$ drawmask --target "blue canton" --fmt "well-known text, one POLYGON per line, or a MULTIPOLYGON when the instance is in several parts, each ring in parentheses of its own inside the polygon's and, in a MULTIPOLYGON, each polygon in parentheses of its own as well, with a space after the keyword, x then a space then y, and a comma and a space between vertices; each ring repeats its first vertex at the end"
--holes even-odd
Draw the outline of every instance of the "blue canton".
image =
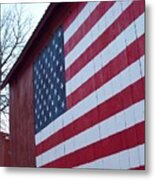
POLYGON ((35 98, 34 96, 35 102, 35 130, 37 134, 40 131, 59 116, 66 111, 66 103, 65 82, 65 77, 64 56, 64 49, 63 44, 64 46, 63 32, 62 28, 59 28, 54 34, 52 39, 46 48, 44 49, 34 65, 34 90, 35 98))

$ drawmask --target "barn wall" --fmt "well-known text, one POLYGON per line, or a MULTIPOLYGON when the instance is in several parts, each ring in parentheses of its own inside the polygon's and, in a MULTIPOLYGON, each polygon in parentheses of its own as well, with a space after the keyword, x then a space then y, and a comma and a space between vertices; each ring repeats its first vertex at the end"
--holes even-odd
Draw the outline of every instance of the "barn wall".
POLYGON ((38 36, 39 39, 35 39, 34 43, 32 45, 31 49, 29 49, 24 58, 24 62, 18 66, 17 70, 12 77, 10 83, 10 135, 11 157, 11 166, 18 167, 32 167, 36 166, 35 161, 35 145, 34 139, 35 135, 34 130, 34 124, 33 89, 33 64, 41 52, 49 42, 52 34, 55 30, 61 23, 65 17, 69 15, 70 11, 75 8, 78 3, 63 3, 57 7, 55 11, 56 15, 54 19, 53 16, 50 16, 42 30, 38 36), (60 11, 62 13, 56 13, 60 11))
POLYGON ((5 166, 10 166, 10 142, 8 134, 6 134, 2 132, 0 132, 0 166, 7 167, 5 166))
MULTIPOLYGON (((89 108, 91 104, 98 104, 96 110, 88 112, 86 116, 82 120, 82 124, 78 119, 73 123, 62 130, 63 133, 55 134, 52 137, 56 139, 56 145, 57 145, 66 140, 63 144, 72 154, 66 153, 65 148, 56 150, 56 155, 61 153, 61 158, 57 160, 54 153, 52 157, 56 158, 53 162, 50 160, 51 154, 40 158, 41 164, 37 166, 48 167, 73 167, 90 168, 88 167, 99 168, 135 168, 144 166, 144 155, 137 146, 144 144, 144 119, 135 119, 139 116, 144 118, 143 106, 139 113, 136 109, 132 109, 132 114, 129 116, 122 111, 139 102, 144 103, 144 69, 141 56, 144 55, 144 35, 138 37, 134 28, 134 32, 131 36, 135 37, 135 43, 128 45, 126 44, 127 40, 125 37, 121 39, 121 43, 117 43, 115 48, 109 50, 109 54, 114 49, 119 49, 119 47, 124 46, 124 52, 119 56, 113 57, 112 62, 104 69, 104 63, 101 62, 101 71, 93 77, 91 86, 86 89, 84 85, 78 90, 76 94, 67 99, 68 109, 77 104, 77 96, 81 100, 86 97, 86 93, 91 93, 91 89, 97 94, 92 101, 86 103, 77 110, 78 112, 82 112, 84 107, 89 108), (133 70, 135 74, 129 76, 129 73, 124 79, 124 76, 118 77, 118 81, 110 82, 109 86, 98 93, 99 83, 105 83, 122 71, 128 66, 136 61, 137 66, 132 68, 129 72, 133 70), (78 151, 75 152, 74 143, 80 146, 80 142, 86 144, 94 138, 96 142, 87 148, 78 147, 78 151), (77 140, 73 137, 71 141, 67 141, 67 137, 70 138, 79 134, 87 128, 90 128, 90 134, 87 130, 85 135, 81 136, 82 138, 77 140), (105 133, 118 132, 118 128, 123 128, 123 132, 119 133, 115 133, 111 135, 111 138, 104 139, 105 133), (92 127, 101 122, 106 120, 110 120, 109 125, 105 123, 101 124, 102 129, 98 126, 94 131, 92 127), (122 158, 119 154, 119 148, 126 150, 126 154, 124 157, 122 150, 122 158), (118 153, 111 159, 105 160, 106 155, 113 155, 114 153, 118 153), (104 96, 111 97, 105 102, 107 103, 97 101, 102 100, 104 96), (138 81, 132 83, 131 78, 137 77, 138 75, 138 81), (128 122, 134 125, 129 129, 126 125, 128 122), (95 163, 95 159, 98 159, 102 162, 95 163), (118 125, 116 126, 110 126, 112 122, 118 125), (117 113, 121 112, 120 120, 117 113), (116 93, 119 88, 121 89, 120 93, 116 93), (125 117, 125 121, 122 121, 121 117, 125 117), (67 136, 63 136, 61 135, 66 132, 67 136), (129 117, 132 117, 131 121, 129 121, 129 117), (143 122, 138 124, 139 120, 143 122), (136 149, 131 149, 132 147, 136 147, 136 149), (126 86, 126 82, 130 82, 126 86), (136 154, 132 154, 133 150, 136 154)), ((65 16, 68 17, 65 21, 66 26, 74 19, 77 13, 77 9, 70 4, 68 4, 57 7, 54 18, 51 16, 43 28, 38 40, 36 38, 36 43, 32 45, 32 47, 25 57, 25 62, 31 62, 27 64, 23 63, 19 67, 11 80, 11 111, 10 115, 11 125, 11 158, 12 166, 35 166, 34 118, 33 95, 33 63, 41 52, 43 48, 47 45, 54 31, 62 23, 63 25, 65 16)), ((126 20, 131 18, 135 19, 136 13, 141 10, 138 5, 134 5, 130 10, 128 16, 123 16, 123 22, 114 24, 116 27, 110 31, 101 39, 110 44, 111 39, 110 38, 121 32, 126 25, 126 20)), ((82 62, 86 62, 85 67, 89 61, 88 62, 84 61, 80 61, 74 65, 75 69, 81 67, 82 62)), ((88 70, 93 73, 97 70, 93 68, 98 66, 94 60, 94 65, 88 70)), ((93 56, 93 51, 91 51, 81 60, 87 60, 88 55, 93 56)), ((59 129, 59 122, 56 120, 54 128, 59 129)), ((70 78, 72 70, 70 67, 68 73, 68 78, 70 78)), ((40 144, 41 150, 45 148, 44 143, 40 144)), ((99 45, 104 44, 103 41, 98 41, 99 45)), ((44 141, 48 148, 49 143, 49 142, 44 141)), ((81 78, 79 78, 77 83, 81 83, 81 78)), ((64 124, 69 119, 64 119, 64 124)), ((83 32, 86 27, 85 27, 80 30, 83 32)), ((104 56, 99 59, 103 60, 104 56)), ((91 20, 87 23, 91 24, 91 20)), ((71 115, 73 118, 76 113, 75 114, 71 115)), ((140 26, 138 30, 142 29, 140 26)), ((141 6, 143 12, 143 6, 141 6)))
POLYGON ((64 27, 70 28, 69 31, 65 30, 66 38, 65 50, 66 88, 68 111, 54 121, 49 124, 47 128, 38 133, 37 146, 37 167, 72 168, 90 168, 113 169, 131 169, 144 168, 144 144, 145 140, 144 135, 144 100, 145 96, 144 91, 144 7, 143 1, 136 1, 131 5, 127 4, 128 1, 118 2, 119 5, 110 10, 111 14, 107 16, 102 15, 105 6, 104 2, 93 15, 89 18, 80 27, 79 24, 83 18, 83 14, 87 14, 89 9, 92 5, 89 6, 77 21, 72 22, 73 14, 79 15, 76 7, 64 22, 64 27), (96 17, 105 17, 94 29, 92 27, 96 17), (126 3, 128 8, 124 10, 125 4, 121 9, 119 3, 126 3), (73 31, 73 35, 69 41, 66 40, 73 31), (115 16, 119 12, 122 14, 115 20, 115 16), (87 35, 88 28, 90 33, 87 35), (80 28, 76 31, 77 26, 80 28), (102 30, 106 27, 105 31, 102 30))
POLYGON ((32 78, 32 65, 21 69, 22 73, 20 71, 19 73, 11 83, 10 86, 10 99, 11 97, 10 106, 10 129, 11 161, 11 165, 14 166, 24 167, 26 166, 31 167, 35 166, 34 151, 35 153, 34 144, 34 131, 33 110, 33 96, 32 92, 33 87, 32 78))

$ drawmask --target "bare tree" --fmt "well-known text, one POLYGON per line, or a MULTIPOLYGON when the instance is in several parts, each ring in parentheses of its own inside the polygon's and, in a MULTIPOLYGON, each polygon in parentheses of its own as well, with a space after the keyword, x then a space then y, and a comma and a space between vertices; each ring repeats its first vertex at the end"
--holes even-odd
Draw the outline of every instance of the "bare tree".
MULTIPOLYGON (((0 10, 1 15, 0 24, 0 86, 7 75, 9 71, 17 59, 22 50, 25 45, 26 41, 27 41, 29 36, 30 30, 32 30, 32 16, 26 16, 24 6, 20 4, 9 5, 9 7, 6 6, 1 4, 0 10)), ((9 96, 8 91, 8 87, 7 87, 2 91, 0 93, 0 130, 7 128, 8 114, 9 96)))

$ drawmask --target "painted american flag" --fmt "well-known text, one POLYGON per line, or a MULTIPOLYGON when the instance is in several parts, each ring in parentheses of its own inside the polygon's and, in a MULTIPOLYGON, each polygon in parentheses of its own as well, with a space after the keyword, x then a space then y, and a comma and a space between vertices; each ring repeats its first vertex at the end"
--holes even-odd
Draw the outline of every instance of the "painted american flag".
POLYGON ((67 17, 62 25, 54 33, 48 45, 42 52, 34 65, 35 118, 36 167, 79 168, 119 169, 144 169, 144 140, 144 72, 144 0, 136 1, 127 0, 125 1, 84 2, 78 4, 75 10, 67 17))

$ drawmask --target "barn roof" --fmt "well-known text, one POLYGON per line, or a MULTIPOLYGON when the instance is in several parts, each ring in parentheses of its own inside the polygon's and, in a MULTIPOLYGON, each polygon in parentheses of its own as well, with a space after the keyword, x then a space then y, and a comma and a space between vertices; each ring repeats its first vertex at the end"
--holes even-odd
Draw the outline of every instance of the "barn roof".
POLYGON ((32 47, 36 42, 41 34, 42 34, 47 26, 46 25, 48 22, 48 20, 51 16, 55 7, 59 5, 57 4, 61 4, 59 3, 51 3, 43 16, 38 25, 34 31, 32 35, 28 41, 26 45, 16 62, 13 66, 12 68, 5 79, 0 87, 0 90, 2 90, 6 85, 7 84, 9 83, 12 77, 15 73, 16 72, 18 67, 19 67, 21 63, 22 64, 25 58, 24 58, 32 47))

